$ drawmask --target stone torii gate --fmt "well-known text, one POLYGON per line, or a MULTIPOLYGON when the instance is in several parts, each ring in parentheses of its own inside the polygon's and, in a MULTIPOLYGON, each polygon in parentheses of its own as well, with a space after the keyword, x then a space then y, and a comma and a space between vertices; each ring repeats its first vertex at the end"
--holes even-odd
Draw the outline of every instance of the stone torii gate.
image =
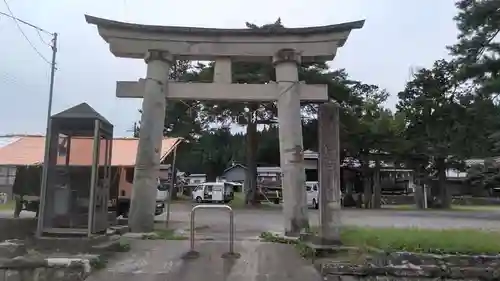
POLYGON ((308 226, 307 210, 304 184, 305 178, 302 153, 303 147, 300 108, 300 101, 324 102, 328 100, 326 85, 306 85, 298 81, 298 64, 305 62, 321 62, 333 60, 339 47, 343 46, 352 29, 360 29, 365 21, 359 21, 326 26, 301 28, 288 28, 268 30, 252 29, 224 29, 185 27, 140 25, 103 19, 86 15, 87 23, 96 25, 101 36, 109 45, 110 51, 117 57, 144 59, 147 65, 146 78, 130 82, 117 82, 117 97, 126 98, 143 98, 141 128, 132 195, 131 209, 129 215, 129 225, 134 232, 153 231, 156 190, 156 178, 159 167, 161 144, 163 133, 166 101, 174 99, 203 100, 261 101, 277 101, 278 106, 280 154, 284 203, 285 235, 298 235, 301 230, 308 226), (176 59, 215 61, 213 83, 181 83, 168 80, 170 67, 176 59), (231 65, 232 61, 259 61, 273 63, 276 71, 276 83, 262 84, 238 84, 232 83, 231 65))

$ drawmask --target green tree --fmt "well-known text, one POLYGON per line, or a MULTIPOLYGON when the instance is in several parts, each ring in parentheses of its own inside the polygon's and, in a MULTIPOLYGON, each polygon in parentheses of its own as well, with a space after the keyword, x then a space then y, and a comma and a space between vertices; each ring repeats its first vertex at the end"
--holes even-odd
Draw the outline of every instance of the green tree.
POLYGON ((231 163, 236 158, 238 158, 238 151, 233 145, 235 144, 233 136, 228 128, 221 128, 217 129, 213 129, 205 132, 201 135, 197 144, 190 153, 192 153, 195 159, 198 159, 204 172, 207 176, 207 181, 216 181, 216 179, 231 163))
MULTIPOLYGON (((215 102, 203 102, 203 109, 205 113, 205 118, 210 122, 217 122, 224 125, 233 124, 246 125, 246 158, 247 173, 246 204, 257 204, 257 185, 256 181, 257 171, 257 161, 258 141, 257 124, 268 124, 273 123, 276 115, 276 104, 273 102, 269 103, 255 102, 239 103, 231 102, 217 101, 215 102)), ((270 63, 252 62, 233 62, 232 67, 232 79, 234 83, 241 83, 264 84, 274 79, 274 68, 270 63)), ((280 18, 276 22, 260 27, 250 23, 246 23, 247 27, 255 29, 258 28, 271 30, 274 28, 283 28, 280 18)), ((213 73, 213 63, 204 71, 213 73)))
MULTIPOLYGON (((446 169, 457 160, 462 160, 469 154, 462 145, 463 133, 468 128, 464 121, 467 115, 467 106, 461 103, 463 93, 455 81, 456 65, 443 60, 435 62, 432 69, 422 69, 417 72, 412 80, 408 82, 404 90, 398 94, 400 100, 397 106, 398 110, 404 115, 406 126, 405 137, 408 141, 407 153, 410 155, 423 156, 424 162, 431 163, 438 179, 437 187, 433 189, 434 196, 438 196, 440 200, 439 207, 449 208, 451 204, 451 197, 446 187, 446 169)), ((415 157, 421 160, 423 157, 415 157)))
MULTIPOLYGON (((165 109, 164 134, 173 137, 182 137, 188 142, 192 141, 201 131, 208 126, 200 116, 201 108, 199 101, 191 101, 187 100, 183 101, 168 100, 165 109)), ((178 82, 192 82, 202 79, 202 72, 205 67, 204 65, 193 66, 190 61, 184 60, 178 60, 171 66, 169 79, 178 82)), ((140 121, 134 123, 133 132, 134 136, 138 138, 140 131, 140 121)), ((142 109, 138 110, 142 115, 142 109)))
MULTIPOLYGON (((200 134, 202 130, 207 128, 208 124, 201 116, 202 106, 199 101, 189 100, 168 100, 165 110, 164 135, 167 135, 171 137, 182 137, 188 142, 193 141, 196 136, 200 134)), ((177 60, 172 66, 169 79, 178 82, 198 82, 203 78, 202 73, 205 68, 205 65, 200 64, 195 67, 189 60, 177 60)))
POLYGON ((500 31, 500 1, 496 0, 460 0, 455 3, 459 11, 455 19, 459 32, 457 43, 450 47, 451 52, 456 58, 461 67, 459 78, 464 79, 471 79, 480 87, 478 94, 494 95, 496 98, 500 93, 500 45, 498 41, 498 35, 500 31))
POLYGON ((455 3, 459 13, 454 18, 459 31, 458 42, 449 48, 457 63, 460 67, 457 78, 463 81, 468 81, 471 85, 470 94, 466 101, 471 104, 469 112, 472 117, 467 119, 469 123, 468 131, 469 135, 474 134, 475 138, 480 138, 480 141, 474 140, 465 141, 466 147, 478 150, 483 157, 489 157, 500 154, 500 139, 498 107, 498 99, 500 92, 500 45, 498 35, 500 31, 500 1, 494 0, 460 0, 455 3), (482 126, 477 126, 478 120, 481 120, 482 126))
POLYGON ((492 159, 488 159, 482 164, 477 164, 473 165, 467 169, 467 182, 470 186, 472 195, 483 196, 490 196, 494 194, 494 188, 498 188, 500 185, 500 168, 498 164, 492 159))

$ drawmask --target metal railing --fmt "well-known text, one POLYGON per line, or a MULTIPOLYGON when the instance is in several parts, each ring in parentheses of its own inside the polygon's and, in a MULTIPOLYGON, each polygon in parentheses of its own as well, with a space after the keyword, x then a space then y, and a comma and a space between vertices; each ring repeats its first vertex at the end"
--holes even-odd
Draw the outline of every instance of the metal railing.
POLYGON ((238 255, 234 251, 234 234, 235 230, 234 225, 234 214, 233 210, 230 206, 226 205, 198 205, 193 207, 190 213, 190 253, 197 253, 195 250, 195 216, 196 210, 201 209, 228 209, 230 218, 229 225, 229 252, 226 254, 233 256, 238 255))

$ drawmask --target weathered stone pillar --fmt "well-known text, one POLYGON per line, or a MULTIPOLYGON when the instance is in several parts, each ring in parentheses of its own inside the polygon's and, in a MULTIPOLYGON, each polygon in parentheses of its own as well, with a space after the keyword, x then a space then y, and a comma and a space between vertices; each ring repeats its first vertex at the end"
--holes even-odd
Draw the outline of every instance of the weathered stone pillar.
POLYGON ((221 83, 228 84, 232 83, 232 63, 230 58, 228 57, 220 57, 215 60, 214 71, 214 75, 213 79, 214 83, 221 83))
POLYGON ((319 192, 319 202, 320 230, 319 235, 321 244, 330 245, 340 243, 341 215, 340 161, 339 128, 339 106, 335 103, 326 103, 320 105, 318 118, 319 126, 319 183, 320 187, 319 192))
POLYGON ((135 171, 129 215, 129 225, 132 232, 149 232, 153 230, 154 224, 154 218, 157 190, 157 179, 159 171, 164 125, 166 100, 165 97, 165 89, 167 85, 172 58, 168 52, 154 50, 149 52, 146 56, 145 60, 147 64, 147 75, 145 83, 144 96, 142 107, 142 111, 139 142, 137 151, 135 171))
POLYGON ((284 204, 283 208, 285 223, 285 235, 292 236, 298 236, 302 230, 307 229, 309 225, 307 213, 307 208, 305 182, 305 173, 303 159, 303 149, 302 128, 300 106, 300 98, 297 85, 298 83, 298 64, 300 64, 300 54, 291 49, 285 49, 276 53, 273 58, 273 62, 276 70, 276 79, 278 84, 279 94, 277 105, 278 109, 279 129, 280 155, 282 174, 282 183, 284 204))
POLYGON ((414 182, 414 171, 410 171, 412 172, 409 172, 408 181, 408 189, 410 190, 414 189, 413 190, 414 201, 417 209, 425 209, 426 203, 425 193, 424 189, 425 189, 424 185, 420 184, 419 181, 416 185, 414 182))

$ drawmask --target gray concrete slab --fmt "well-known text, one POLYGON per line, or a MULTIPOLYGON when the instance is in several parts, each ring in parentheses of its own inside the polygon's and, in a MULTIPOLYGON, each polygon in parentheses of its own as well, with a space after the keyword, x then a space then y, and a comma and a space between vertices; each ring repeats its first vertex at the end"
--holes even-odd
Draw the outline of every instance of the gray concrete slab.
POLYGON ((187 241, 152 241, 134 240, 132 246, 133 252, 124 254, 108 264, 107 268, 93 274, 86 280, 93 281, 103 280, 110 281, 127 281, 131 280, 152 281, 160 280, 165 281, 191 281, 195 280, 216 281, 224 280, 231 281, 265 281, 322 280, 320 276, 311 263, 301 258, 295 249, 290 245, 266 243, 253 241, 240 241, 235 244, 235 251, 241 254, 240 259, 224 259, 220 256, 228 250, 228 241, 220 241, 198 242, 195 249, 201 253, 197 259, 185 260, 181 257, 188 251, 189 245, 187 241))

